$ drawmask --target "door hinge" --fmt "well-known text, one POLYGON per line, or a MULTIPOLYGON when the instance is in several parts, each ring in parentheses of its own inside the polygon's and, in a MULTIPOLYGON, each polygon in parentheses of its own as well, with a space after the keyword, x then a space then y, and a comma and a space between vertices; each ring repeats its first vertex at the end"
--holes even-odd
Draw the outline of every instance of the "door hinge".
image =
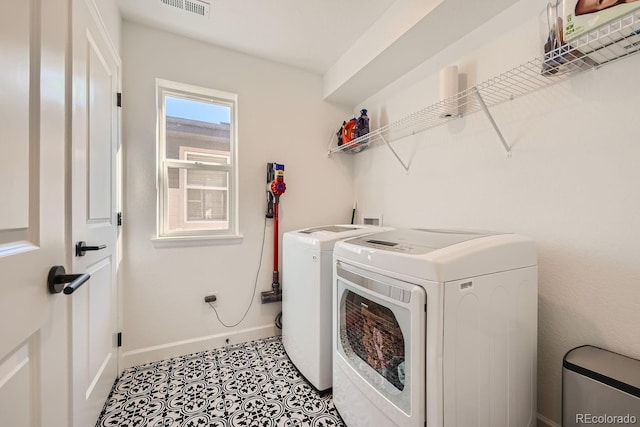
POLYGON ((122 107, 122 93, 118 92, 117 95, 117 107, 122 107))
POLYGON ((121 347, 122 345, 122 333, 120 332, 118 332, 117 337, 117 347, 121 347))
POLYGON ((117 226, 122 226, 122 212, 118 212, 117 215, 117 226))

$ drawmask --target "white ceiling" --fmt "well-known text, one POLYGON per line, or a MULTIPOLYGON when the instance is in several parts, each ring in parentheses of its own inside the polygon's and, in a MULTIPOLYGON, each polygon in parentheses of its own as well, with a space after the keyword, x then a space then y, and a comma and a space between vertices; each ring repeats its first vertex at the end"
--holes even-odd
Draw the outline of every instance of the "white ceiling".
POLYGON ((125 20, 133 21, 244 53, 307 70, 323 76, 323 99, 352 107, 372 95, 452 43, 471 32, 520 0, 471 1, 467 0, 204 0, 211 3, 209 17, 202 17, 162 3, 161 0, 115 0, 125 20))
POLYGON ((201 17, 161 3, 160 0, 116 0, 124 19, 141 23, 259 57, 294 66, 320 74, 325 73, 356 40, 379 18, 395 0, 211 0, 210 18, 201 17))

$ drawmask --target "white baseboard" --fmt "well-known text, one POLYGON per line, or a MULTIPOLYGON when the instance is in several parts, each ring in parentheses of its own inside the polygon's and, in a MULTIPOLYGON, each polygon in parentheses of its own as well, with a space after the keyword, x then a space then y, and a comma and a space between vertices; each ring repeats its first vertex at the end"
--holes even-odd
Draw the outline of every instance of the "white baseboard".
POLYGON ((538 423, 538 427, 560 427, 562 426, 538 413, 537 416, 538 423))
POLYGON ((278 335, 281 333, 273 324, 269 325, 214 335, 207 336, 155 346, 124 352, 122 356, 121 370, 131 367, 198 352, 209 350, 231 344, 236 344, 278 335))

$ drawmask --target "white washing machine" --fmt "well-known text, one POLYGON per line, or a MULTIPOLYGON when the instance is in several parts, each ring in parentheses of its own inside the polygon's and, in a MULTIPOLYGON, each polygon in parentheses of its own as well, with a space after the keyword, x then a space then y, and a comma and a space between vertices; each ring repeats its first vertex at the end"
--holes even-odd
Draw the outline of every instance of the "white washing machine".
POLYGON ((329 225, 288 232, 283 235, 282 295, 282 338, 284 347, 289 357, 301 373, 319 390, 325 390, 331 387, 332 370, 331 365, 332 350, 331 345, 332 307, 332 257, 335 242, 342 239, 378 232, 386 229, 380 227, 361 225, 329 225))
POLYGON ((532 427, 536 425, 537 303, 537 265, 535 245, 532 240, 513 234, 436 230, 394 230, 337 242, 334 252, 333 400, 348 427, 424 426, 431 427, 532 427))

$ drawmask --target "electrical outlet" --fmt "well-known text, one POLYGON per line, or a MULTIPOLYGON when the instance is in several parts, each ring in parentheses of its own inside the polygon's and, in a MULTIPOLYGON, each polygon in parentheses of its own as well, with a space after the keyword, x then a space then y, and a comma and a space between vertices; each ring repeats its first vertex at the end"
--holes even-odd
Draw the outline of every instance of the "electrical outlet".
POLYGON ((211 292, 204 296, 204 302, 216 306, 218 301, 218 297, 217 292, 211 292))

